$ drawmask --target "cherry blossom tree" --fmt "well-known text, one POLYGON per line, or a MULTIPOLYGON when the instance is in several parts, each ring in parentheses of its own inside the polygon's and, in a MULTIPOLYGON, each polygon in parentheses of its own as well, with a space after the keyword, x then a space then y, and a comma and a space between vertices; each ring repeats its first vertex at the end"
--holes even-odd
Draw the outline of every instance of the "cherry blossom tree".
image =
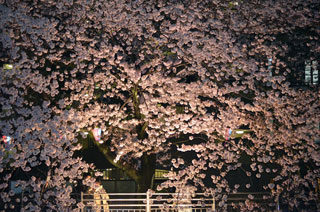
MULTIPOLYGON (((172 166, 167 180, 158 189, 173 187, 176 192, 201 190, 214 194, 220 203, 218 207, 226 210, 227 194, 256 187, 270 193, 264 197, 275 203, 281 195, 290 208, 304 207, 308 203, 317 204, 316 182, 319 177, 319 145, 314 141, 320 137, 319 124, 320 117, 319 88, 315 83, 304 87, 295 87, 291 84, 299 75, 300 66, 306 61, 316 61, 319 57, 319 3, 315 1, 231 1, 210 0, 200 1, 104 1, 100 0, 76 1, 27 1, 11 0, 2 2, 0 6, 1 47, 1 62, 3 66, 0 77, 1 135, 13 138, 9 148, 1 150, 0 170, 3 174, 1 184, 3 207, 14 207, 14 201, 25 201, 25 210, 40 211, 44 209, 61 210, 73 207, 76 201, 71 196, 75 184, 82 179, 82 174, 93 167, 74 157, 74 152, 81 148, 81 141, 94 132, 96 145, 110 163, 126 172, 136 182, 138 191, 145 192, 151 185, 156 163, 168 163, 172 166), (16 177, 10 173, 19 173, 19 185, 33 189, 28 200, 12 199, 8 182, 16 177), (172 151, 182 152, 178 158, 173 155, 172 151), (234 179, 235 173, 242 178, 234 179), (35 174, 40 169, 42 174, 35 174), (254 182, 261 182, 258 187, 254 182)), ((261 209, 275 206, 255 205, 251 194, 242 209, 247 210, 261 209)), ((83 181, 87 185, 92 185, 93 179, 83 181)), ((317 69, 317 63, 313 63, 313 70, 317 69)))

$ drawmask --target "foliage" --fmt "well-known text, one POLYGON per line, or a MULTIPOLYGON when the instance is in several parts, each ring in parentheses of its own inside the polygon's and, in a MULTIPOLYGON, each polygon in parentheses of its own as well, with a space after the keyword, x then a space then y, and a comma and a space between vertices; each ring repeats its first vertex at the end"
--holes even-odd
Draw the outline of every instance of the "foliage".
MULTIPOLYGON (((4 65, 0 77, 0 133, 13 139, 9 156, 4 148, 0 152, 0 170, 3 174, 1 182, 3 207, 13 207, 15 200, 8 184, 14 177, 10 173, 25 173, 18 177, 21 185, 33 189, 32 195, 26 201, 25 210, 36 211, 47 209, 62 211, 72 207, 76 201, 70 196, 74 189, 71 185, 82 179, 82 173, 93 167, 72 156, 79 147, 77 137, 97 127, 102 129, 102 144, 95 142, 110 162, 126 171, 137 182, 150 181, 155 161, 162 164, 169 160, 172 166, 168 181, 158 188, 174 187, 178 193, 185 188, 215 193, 222 209, 226 207, 223 203, 226 199, 222 194, 242 190, 263 189, 271 194, 268 198, 276 199, 280 195, 293 207, 302 207, 301 203, 314 202, 317 197, 315 192, 316 180, 319 176, 319 147, 314 140, 320 136, 318 125, 320 118, 319 87, 300 89, 291 86, 290 81, 304 61, 319 59, 319 3, 311 0, 298 1, 222 1, 216 0, 194 1, 125 1, 83 0, 43 1, 5 0, 0 4, 1 54, 1 64, 13 64, 11 69, 4 65), (224 140, 226 129, 238 129, 243 127, 247 129, 245 136, 224 140), (182 154, 177 159, 171 153, 176 150, 182 154), (38 169, 44 171, 43 175, 35 174, 38 169), (272 65, 268 68, 268 58, 272 58, 272 65), (181 156, 184 152, 190 152, 187 157, 181 156), (243 178, 234 178, 235 173, 243 178)), ((245 211, 253 206, 249 202, 241 208, 245 211)))

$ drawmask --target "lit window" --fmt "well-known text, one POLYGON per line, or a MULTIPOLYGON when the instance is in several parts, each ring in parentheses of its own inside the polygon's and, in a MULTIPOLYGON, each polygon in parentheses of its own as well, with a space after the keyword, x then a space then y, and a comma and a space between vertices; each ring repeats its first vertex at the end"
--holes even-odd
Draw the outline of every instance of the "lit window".
MULTIPOLYGON (((316 137, 315 143, 320 144, 320 137, 318 137, 317 139, 316 137)), ((318 128, 319 131, 320 129, 320 124, 319 122, 317 129, 318 128)))
POLYGON ((319 76, 318 66, 318 62, 316 61, 310 61, 310 60, 305 62, 305 71, 304 69, 305 75, 305 84, 310 85, 317 85, 319 83, 319 79, 318 74, 319 76))
POLYGON ((272 68, 271 70, 272 62, 272 58, 268 58, 268 67, 269 75, 272 76, 272 68))

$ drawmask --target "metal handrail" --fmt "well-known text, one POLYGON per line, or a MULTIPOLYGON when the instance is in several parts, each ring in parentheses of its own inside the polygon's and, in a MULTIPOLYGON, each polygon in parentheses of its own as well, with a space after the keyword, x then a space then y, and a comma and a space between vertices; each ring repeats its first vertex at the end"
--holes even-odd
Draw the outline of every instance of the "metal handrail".
MULTIPOLYGON (((81 193, 81 201, 85 207, 94 207, 95 201, 106 201, 109 203, 104 203, 102 202, 98 204, 98 207, 102 207, 106 206, 108 211, 117 210, 136 210, 148 212, 151 212, 151 210, 161 210, 161 208, 164 204, 168 207, 173 208, 180 208, 209 209, 215 212, 215 201, 213 197, 212 198, 204 197, 205 193, 196 193, 189 199, 184 197, 185 194, 179 193, 158 193, 149 192, 145 193, 119 193, 97 194, 93 194, 81 193), (98 195, 102 198, 91 198, 95 195, 98 195), (194 203, 197 201, 203 201, 203 204, 194 203), (131 196, 135 196, 139 198, 130 198, 131 196), (155 197, 162 196, 160 199, 155 197), (111 197, 115 197, 117 199, 109 198, 111 197), (90 199, 85 197, 90 196, 90 199), (142 195, 145 198, 141 198, 142 195), (198 196, 204 196, 201 198, 198 196), (124 198, 127 196, 128 198, 124 198)), ((93 209, 88 208, 88 210, 83 211, 90 211, 93 209)))
MULTIPOLYGON (((97 211, 114 211, 118 212, 122 211, 131 212, 135 211, 146 212, 155 212, 155 210, 159 211, 163 210, 164 205, 174 210, 180 210, 179 208, 189 209, 193 211, 205 212, 206 211, 215 211, 216 207, 216 200, 214 195, 206 193, 198 193, 190 194, 190 198, 186 198, 187 193, 162 193, 148 192, 146 193, 118 193, 98 194, 102 198, 93 198, 95 194, 81 193, 81 201, 85 207, 82 211, 85 212, 95 210, 94 207, 95 201, 105 201, 105 203, 99 204, 99 208, 105 206, 109 209, 102 209, 97 211), (134 196, 138 198, 134 198, 134 196)), ((237 193, 219 193, 219 196, 224 195, 228 195, 227 202, 224 204, 229 205, 239 204, 249 199, 248 195, 254 196, 254 198, 250 200, 259 202, 264 201, 263 196, 271 194, 268 192, 241 192, 237 193)), ((274 203, 278 205, 278 201, 274 203)))

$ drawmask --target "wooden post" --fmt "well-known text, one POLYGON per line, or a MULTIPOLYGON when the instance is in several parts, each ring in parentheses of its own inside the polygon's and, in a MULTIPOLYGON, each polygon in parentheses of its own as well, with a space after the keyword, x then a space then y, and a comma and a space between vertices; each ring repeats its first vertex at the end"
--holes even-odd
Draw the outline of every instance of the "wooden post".
MULTIPOLYGON (((83 199, 83 192, 81 190, 81 204, 83 204, 84 206, 83 199)), ((81 212, 83 212, 83 208, 81 208, 81 212)))
POLYGON ((147 197, 146 202, 146 212, 151 212, 150 201, 150 195, 149 197, 150 191, 148 190, 146 194, 147 197))
POLYGON ((215 212, 216 211, 215 206, 215 197, 213 194, 212 199, 212 211, 215 212))

